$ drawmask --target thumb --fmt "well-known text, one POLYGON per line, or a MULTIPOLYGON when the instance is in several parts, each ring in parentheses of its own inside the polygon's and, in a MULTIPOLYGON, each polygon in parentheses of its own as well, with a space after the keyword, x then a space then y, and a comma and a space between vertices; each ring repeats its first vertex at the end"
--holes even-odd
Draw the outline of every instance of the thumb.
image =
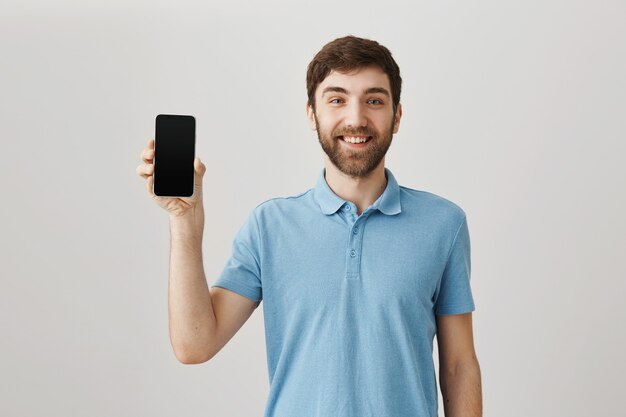
POLYGON ((202 184, 202 180, 203 176, 206 171, 206 167, 198 157, 196 157, 194 161, 194 172, 195 170, 196 183, 200 185, 202 184))

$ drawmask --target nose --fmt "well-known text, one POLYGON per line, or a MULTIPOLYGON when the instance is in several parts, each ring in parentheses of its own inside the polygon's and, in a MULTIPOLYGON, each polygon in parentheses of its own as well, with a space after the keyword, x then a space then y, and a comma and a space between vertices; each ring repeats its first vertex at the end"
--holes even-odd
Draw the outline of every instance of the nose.
POLYGON ((355 100, 350 105, 346 107, 345 122, 348 127, 358 128, 367 126, 367 118, 361 103, 355 100))

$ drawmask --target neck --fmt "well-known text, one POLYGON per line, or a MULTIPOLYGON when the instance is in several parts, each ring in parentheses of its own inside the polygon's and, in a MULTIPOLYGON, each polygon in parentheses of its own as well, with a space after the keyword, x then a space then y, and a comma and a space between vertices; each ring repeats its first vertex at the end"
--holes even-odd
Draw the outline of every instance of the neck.
POLYGON ((355 204, 359 215, 376 201, 384 191, 387 185, 387 180, 384 169, 384 158, 378 166, 365 177, 352 177, 340 171, 326 158, 325 163, 325 180, 333 192, 342 199, 349 201, 355 204))

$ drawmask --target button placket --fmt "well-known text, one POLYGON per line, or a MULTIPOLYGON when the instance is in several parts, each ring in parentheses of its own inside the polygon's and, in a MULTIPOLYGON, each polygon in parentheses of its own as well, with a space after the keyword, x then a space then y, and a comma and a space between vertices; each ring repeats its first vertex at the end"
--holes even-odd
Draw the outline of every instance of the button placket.
POLYGON ((348 233, 346 257, 346 279, 359 279, 363 237, 362 231, 364 226, 364 222, 367 220, 367 216, 362 216, 358 219, 352 215, 353 221, 348 233))

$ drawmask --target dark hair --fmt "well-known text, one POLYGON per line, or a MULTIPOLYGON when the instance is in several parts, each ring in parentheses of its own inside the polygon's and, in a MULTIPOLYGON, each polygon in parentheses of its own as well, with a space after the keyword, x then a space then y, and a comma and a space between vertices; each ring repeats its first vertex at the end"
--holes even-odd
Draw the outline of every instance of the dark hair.
POLYGON ((328 75, 331 71, 348 72, 354 69, 374 65, 379 67, 386 73, 389 78, 393 103, 393 110, 394 116, 400 99, 402 81, 399 68, 388 49, 375 41, 350 35, 334 40, 326 44, 315 56, 308 66, 306 79, 307 85, 308 102, 315 110, 315 92, 318 86, 328 75))

